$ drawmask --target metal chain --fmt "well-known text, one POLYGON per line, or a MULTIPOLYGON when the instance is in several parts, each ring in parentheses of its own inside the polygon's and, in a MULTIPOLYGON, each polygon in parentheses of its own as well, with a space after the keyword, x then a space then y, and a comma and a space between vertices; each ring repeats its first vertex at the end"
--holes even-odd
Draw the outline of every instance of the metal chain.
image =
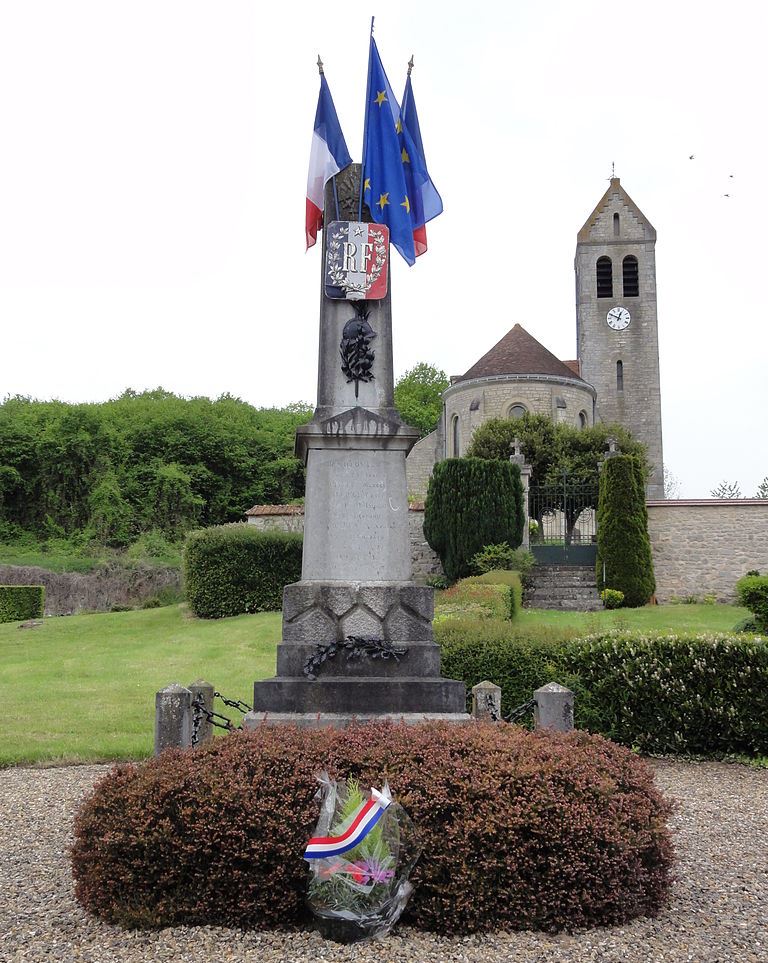
POLYGON ((214 694, 214 698, 218 698, 228 707, 234 708, 243 713, 252 711, 252 707, 245 703, 239 700, 230 700, 226 698, 219 692, 215 690, 214 694))
POLYGON ((199 730, 204 717, 212 726, 229 731, 243 731, 243 725, 235 726, 230 719, 223 715, 210 710, 205 705, 202 695, 198 695, 192 703, 193 715, 192 735, 191 744, 194 748, 199 742, 199 730))
POLYGON ((536 704, 536 698, 531 698, 531 699, 520 705, 512 709, 510 713, 503 719, 509 723, 514 723, 528 714, 529 714, 536 704))
POLYGON ((484 694, 485 709, 489 716, 492 722, 502 721, 500 715, 496 707, 496 703, 493 694, 489 693, 484 694))

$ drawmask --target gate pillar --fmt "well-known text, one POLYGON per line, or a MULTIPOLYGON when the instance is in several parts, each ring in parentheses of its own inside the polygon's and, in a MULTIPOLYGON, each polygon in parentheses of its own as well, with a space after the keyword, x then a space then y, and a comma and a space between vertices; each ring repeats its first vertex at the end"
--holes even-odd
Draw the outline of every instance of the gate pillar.
POLYGON ((512 442, 510 447, 511 451, 510 462, 519 466, 520 470, 523 490, 524 521, 522 547, 529 551, 530 548, 530 528, 529 521, 530 517, 529 504, 529 498, 530 478, 532 471, 532 466, 526 462, 524 457, 519 439, 515 437, 512 442))

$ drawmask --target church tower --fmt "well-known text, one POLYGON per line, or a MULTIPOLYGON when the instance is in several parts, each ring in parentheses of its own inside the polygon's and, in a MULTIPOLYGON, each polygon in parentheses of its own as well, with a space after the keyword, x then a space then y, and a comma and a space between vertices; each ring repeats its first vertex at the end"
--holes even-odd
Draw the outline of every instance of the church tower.
POLYGON ((597 389, 596 421, 620 423, 645 444, 653 472, 647 486, 648 498, 663 499, 663 466, 655 257, 656 231, 620 184, 619 178, 611 178, 609 188, 578 234, 575 261, 577 313, 577 346, 582 378, 597 389))

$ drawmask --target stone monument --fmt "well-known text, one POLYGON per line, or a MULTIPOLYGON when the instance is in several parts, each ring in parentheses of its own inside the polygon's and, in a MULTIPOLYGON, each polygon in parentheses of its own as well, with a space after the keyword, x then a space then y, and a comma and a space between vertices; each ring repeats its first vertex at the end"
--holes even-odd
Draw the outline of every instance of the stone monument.
MULTIPOLYGON (((346 725, 351 721, 387 717, 415 722, 425 719, 467 720, 465 684, 440 677, 440 648, 433 640, 433 589, 412 582, 405 458, 420 435, 401 420, 394 406, 390 292, 378 300, 348 300, 328 298, 325 284, 321 290, 318 399, 313 421, 297 430, 296 451, 307 469, 302 580, 284 588, 282 642, 278 645, 276 677, 254 684, 254 708, 244 721, 250 729, 263 722, 308 725, 346 725)), ((363 277, 367 261, 377 256, 372 244, 352 242, 353 232, 364 235, 370 216, 357 221, 360 165, 351 165, 326 187, 323 274, 325 279, 327 252, 334 222, 354 222, 344 229, 343 255, 352 271, 359 267, 363 277)))

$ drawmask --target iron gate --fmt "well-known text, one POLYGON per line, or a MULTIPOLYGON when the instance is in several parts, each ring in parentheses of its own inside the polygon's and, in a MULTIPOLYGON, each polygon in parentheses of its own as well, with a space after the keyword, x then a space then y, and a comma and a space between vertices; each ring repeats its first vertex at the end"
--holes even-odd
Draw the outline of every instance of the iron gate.
POLYGON ((566 476, 560 484, 531 487, 529 494, 530 548, 539 563, 551 564, 594 565, 596 560, 596 516, 598 493, 597 481, 584 483, 571 483, 566 476))

